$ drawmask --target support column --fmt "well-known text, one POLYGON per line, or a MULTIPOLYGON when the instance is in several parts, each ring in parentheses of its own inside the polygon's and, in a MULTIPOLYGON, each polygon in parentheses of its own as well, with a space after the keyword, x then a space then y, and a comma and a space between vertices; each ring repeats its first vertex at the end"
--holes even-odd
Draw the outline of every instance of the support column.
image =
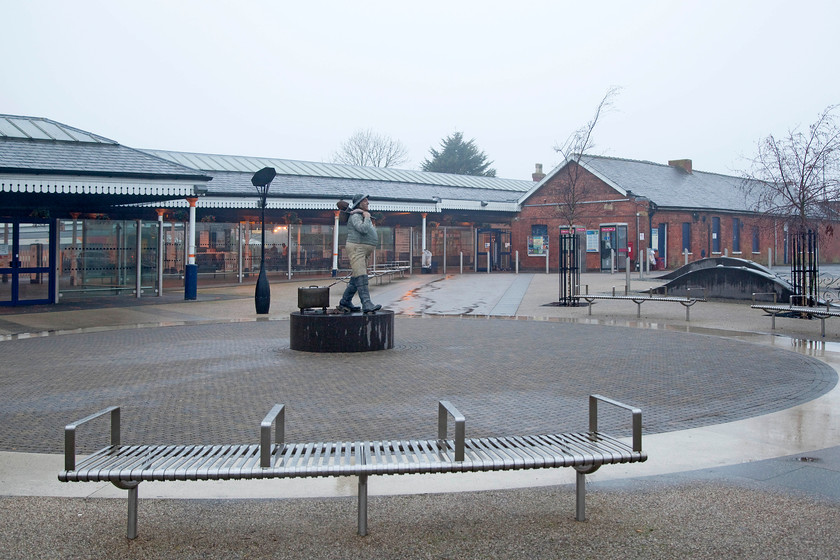
POLYGON ((422 235, 421 248, 421 252, 425 252, 427 246, 426 243, 426 227, 427 213, 422 213, 422 235))
POLYGON ((185 300, 197 300, 197 268, 195 256, 195 225, 197 197, 188 197, 187 200, 189 204, 189 224, 186 242, 188 246, 188 261, 185 267, 185 300))
POLYGON ((157 296, 160 297, 163 295, 163 282, 164 264, 165 242, 164 238, 165 234, 164 221, 164 217, 165 209, 155 209, 158 216, 158 234, 157 267, 157 283, 158 287, 157 292, 157 296))
MULTIPOLYGON (((287 279, 290 281, 293 275, 292 268, 292 256, 291 243, 292 239, 291 224, 290 222, 287 226, 287 264, 286 262, 287 270, 287 279)), ((299 265, 300 263, 300 231, 298 228, 297 259, 299 265)))
POLYGON ((77 239, 78 233, 77 226, 80 213, 76 212, 71 212, 70 215, 73 221, 72 224, 72 238, 70 251, 71 255, 69 272, 70 276, 69 280, 70 286, 74 286, 78 283, 77 279, 78 271, 78 246, 77 239))
POLYGON ((338 265, 339 237, 339 222, 340 212, 335 210, 334 215, 333 243, 332 262, 332 276, 337 277, 338 265))
POLYGON ((245 246, 244 239, 244 229, 241 221, 238 225, 238 237, 237 235, 238 243, 238 272, 237 276, 239 285, 243 282, 244 273, 243 275, 243 255, 245 246))
POLYGON ((444 226, 443 231, 443 260, 442 269, 444 276, 446 273, 447 251, 447 228, 448 227, 444 226))
POLYGON ((142 247, 142 220, 135 220, 136 228, 135 251, 135 290, 137 299, 141 298, 142 288, 142 261, 141 257, 142 247))

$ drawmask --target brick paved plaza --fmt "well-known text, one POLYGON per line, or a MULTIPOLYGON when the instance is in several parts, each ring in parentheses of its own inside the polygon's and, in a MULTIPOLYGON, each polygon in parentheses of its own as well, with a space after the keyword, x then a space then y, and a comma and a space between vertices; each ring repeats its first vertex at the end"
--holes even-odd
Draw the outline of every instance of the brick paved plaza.
POLYGON ((793 352, 702 335, 550 321, 446 317, 401 317, 396 320, 394 350, 353 354, 318 354, 289 350, 289 321, 259 321, 100 331, 2 342, 4 373, 0 379, 0 400, 4 429, 0 435, 0 450, 51 453, 62 452, 61 426, 110 405, 123 406, 123 442, 210 443, 252 441, 260 421, 274 403, 286 403, 288 441, 380 439, 435 436, 437 400, 450 400, 466 415, 469 436, 558 432, 585 428, 587 395, 598 392, 642 408, 646 435, 716 424, 785 409, 816 398, 833 387, 838 375, 824 362, 793 352))

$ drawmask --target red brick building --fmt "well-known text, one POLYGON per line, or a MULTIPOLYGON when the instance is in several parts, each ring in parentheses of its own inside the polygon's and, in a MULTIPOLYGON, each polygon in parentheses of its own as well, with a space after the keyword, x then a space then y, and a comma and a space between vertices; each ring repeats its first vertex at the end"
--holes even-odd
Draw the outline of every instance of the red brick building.
MULTIPOLYGON (((553 271, 559 267, 558 251, 550 251, 558 244, 560 231, 572 219, 585 249, 586 271, 609 270, 611 266, 624 271, 625 260, 629 255, 632 269, 636 269, 638 254, 653 248, 660 267, 675 268, 687 262, 713 256, 729 256, 747 259, 763 264, 779 265, 787 262, 786 225, 783 221, 768 219, 750 210, 755 207, 742 189, 743 178, 695 171, 690 160, 675 160, 665 164, 586 155, 580 162, 565 162, 544 176, 539 167, 534 175, 535 186, 520 198, 521 212, 511 221, 511 232, 521 256, 522 269, 541 270, 545 269, 545 256, 528 248, 527 240, 547 233, 549 240, 549 266, 553 271), (616 252, 613 262, 610 257, 610 249, 616 252)), ((821 233, 820 262, 840 262, 840 244, 827 231, 821 233)))

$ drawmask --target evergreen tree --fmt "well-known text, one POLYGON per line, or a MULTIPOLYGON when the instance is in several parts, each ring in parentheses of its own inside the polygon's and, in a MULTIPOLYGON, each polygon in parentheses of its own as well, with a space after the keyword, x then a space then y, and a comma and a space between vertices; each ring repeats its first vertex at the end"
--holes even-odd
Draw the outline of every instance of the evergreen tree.
POLYGON ((423 161, 422 170, 427 171, 468 175, 496 177, 496 170, 488 168, 493 162, 488 160, 487 155, 476 146, 475 139, 465 142, 461 132, 456 132, 441 141, 440 151, 430 147, 431 158, 423 161))

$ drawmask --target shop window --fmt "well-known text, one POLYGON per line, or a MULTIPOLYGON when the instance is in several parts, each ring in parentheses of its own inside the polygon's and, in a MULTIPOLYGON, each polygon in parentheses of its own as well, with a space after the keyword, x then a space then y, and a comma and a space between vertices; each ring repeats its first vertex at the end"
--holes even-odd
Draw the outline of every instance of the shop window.
POLYGON ((548 225, 535 224, 531 226, 531 237, 537 237, 539 236, 544 237, 548 236, 548 225))

